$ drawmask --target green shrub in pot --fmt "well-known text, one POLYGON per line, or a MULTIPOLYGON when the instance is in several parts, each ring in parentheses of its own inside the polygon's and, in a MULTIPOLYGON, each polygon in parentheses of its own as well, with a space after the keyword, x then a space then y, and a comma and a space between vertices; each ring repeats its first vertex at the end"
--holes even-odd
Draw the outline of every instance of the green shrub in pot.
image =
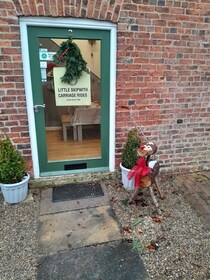
POLYGON ((23 157, 17 149, 13 145, 11 141, 7 135, 6 137, 0 140, 0 186, 5 202, 13 204, 14 203, 18 203, 22 201, 27 197, 28 191, 28 184, 30 176, 26 171, 26 165, 23 157))
POLYGON ((7 184, 11 184, 21 182, 26 172, 26 167, 24 159, 20 153, 13 145, 10 140, 8 136, 4 137, 6 138, 0 139, 0 183, 7 184))
POLYGON ((136 128, 132 128, 128 133, 127 142, 126 140, 122 154, 122 166, 128 169, 132 169, 136 164, 138 157, 137 150, 139 149, 141 141, 138 135, 138 132, 136 128))
POLYGON ((128 136, 122 152, 122 160, 120 164, 121 174, 121 178, 123 186, 127 189, 133 189, 134 187, 134 181, 133 179, 131 180, 128 179, 127 176, 130 171, 136 164, 139 157, 137 153, 137 151, 139 148, 141 143, 140 139, 138 135, 138 132, 136 128, 132 128, 128 133, 128 136))

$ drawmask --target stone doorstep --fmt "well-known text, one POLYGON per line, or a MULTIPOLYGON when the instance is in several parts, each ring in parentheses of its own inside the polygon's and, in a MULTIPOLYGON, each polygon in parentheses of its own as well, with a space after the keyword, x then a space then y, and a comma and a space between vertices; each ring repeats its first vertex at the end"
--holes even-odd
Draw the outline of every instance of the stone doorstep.
POLYGON ((110 206, 103 206, 99 207, 78 210, 59 213, 44 215, 39 217, 38 230, 38 253, 42 255, 43 254, 56 253, 54 252, 65 251, 74 248, 78 248, 107 242, 121 239, 120 228, 118 223, 115 218, 114 212, 110 206))
POLYGON ((68 184, 77 182, 78 183, 92 181, 105 180, 103 179, 110 180, 117 179, 119 175, 117 171, 112 172, 106 171, 95 172, 89 173, 80 171, 82 172, 72 174, 55 176, 45 177, 41 177, 37 179, 30 179, 29 185, 33 188, 38 188, 42 189, 45 188, 49 188, 53 186, 68 184))

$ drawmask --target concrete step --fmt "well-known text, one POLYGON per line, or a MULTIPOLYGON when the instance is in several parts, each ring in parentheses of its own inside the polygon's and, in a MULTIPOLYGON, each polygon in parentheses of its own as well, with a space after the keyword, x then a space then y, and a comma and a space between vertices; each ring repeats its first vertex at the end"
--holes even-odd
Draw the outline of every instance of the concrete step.
POLYGON ((115 218, 112 208, 109 206, 102 206, 100 207, 90 208, 46 215, 39 216, 38 237, 38 253, 42 255, 71 249, 76 248, 98 244, 102 243, 121 239, 120 228, 118 223, 115 218))

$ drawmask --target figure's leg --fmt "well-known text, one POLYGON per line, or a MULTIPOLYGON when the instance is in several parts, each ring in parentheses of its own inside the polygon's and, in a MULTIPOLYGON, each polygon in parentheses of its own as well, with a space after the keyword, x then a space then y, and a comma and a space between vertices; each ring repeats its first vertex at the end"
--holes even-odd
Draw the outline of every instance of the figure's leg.
POLYGON ((158 183, 157 178, 155 178, 154 183, 159 194, 161 199, 165 198, 164 197, 160 189, 160 187, 158 183))
POLYGON ((141 188, 136 188, 134 192, 128 201, 129 204, 132 204, 142 190, 141 188))
POLYGON ((161 215, 161 211, 159 207, 159 205, 154 194, 152 186, 150 186, 149 189, 152 201, 156 208, 158 215, 161 215))

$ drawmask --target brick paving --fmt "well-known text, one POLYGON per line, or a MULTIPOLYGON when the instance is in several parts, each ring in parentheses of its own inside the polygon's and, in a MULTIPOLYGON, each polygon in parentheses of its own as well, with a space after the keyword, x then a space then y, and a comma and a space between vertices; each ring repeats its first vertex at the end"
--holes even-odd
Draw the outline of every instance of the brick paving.
POLYGON ((205 171, 207 172, 190 173, 173 176, 169 179, 175 189, 180 190, 183 195, 185 199, 197 213, 198 215, 204 223, 206 227, 210 230, 210 171, 205 171))

